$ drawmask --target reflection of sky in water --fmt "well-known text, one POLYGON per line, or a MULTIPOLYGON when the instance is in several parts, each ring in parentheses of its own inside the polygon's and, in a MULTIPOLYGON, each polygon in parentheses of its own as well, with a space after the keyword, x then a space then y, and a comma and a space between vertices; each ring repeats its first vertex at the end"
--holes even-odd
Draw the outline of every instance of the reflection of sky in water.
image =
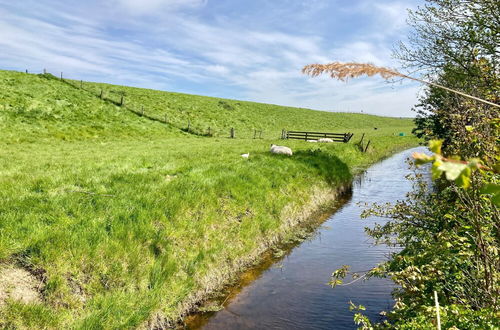
POLYGON ((326 285, 330 278, 331 272, 345 264, 351 265, 354 271, 367 270, 384 259, 390 250, 384 246, 373 246, 364 232, 364 227, 386 220, 380 218, 360 219, 361 208, 356 204, 361 203, 384 203, 404 199, 406 194, 411 188, 411 183, 404 177, 411 172, 405 160, 415 151, 424 152, 425 148, 416 148, 400 153, 369 168, 364 175, 354 182, 351 200, 326 221, 314 237, 298 246, 284 259, 280 262, 281 267, 274 266, 269 269, 232 299, 226 308, 212 316, 203 329, 356 329, 353 319, 353 313, 348 310, 350 299, 356 304, 363 304, 367 309, 364 313, 374 320, 378 320, 380 311, 390 309, 393 302, 390 294, 393 287, 392 281, 384 279, 372 279, 366 282, 362 281, 333 289, 326 285))

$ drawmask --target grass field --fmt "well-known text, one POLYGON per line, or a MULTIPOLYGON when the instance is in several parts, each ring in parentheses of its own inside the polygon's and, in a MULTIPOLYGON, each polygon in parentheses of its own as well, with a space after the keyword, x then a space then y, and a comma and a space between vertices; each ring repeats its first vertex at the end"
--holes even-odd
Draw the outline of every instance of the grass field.
POLYGON ((410 120, 353 114, 339 114, 262 104, 91 83, 84 83, 87 92, 52 77, 0 71, 0 262, 4 265, 14 265, 27 269, 42 280, 39 301, 25 304, 11 299, 0 305, 0 326, 14 328, 71 328, 94 329, 132 328, 146 325, 153 320, 175 320, 209 291, 219 288, 235 271, 254 259, 268 246, 292 232, 295 219, 306 217, 316 209, 331 202, 337 188, 350 182, 352 176, 370 164, 400 149, 415 145, 418 140, 409 136, 394 136, 400 132, 409 133, 413 124, 410 120), (282 128, 356 133, 350 144, 314 144, 301 141, 277 141, 282 128), (169 124, 147 119, 96 96, 102 88, 108 96, 125 94, 127 106, 134 107, 144 106, 148 114, 160 117, 167 111, 169 124), (270 143, 286 144, 294 150, 294 157, 271 155, 268 151, 270 143), (354 144, 362 131, 372 142, 369 152, 362 154, 354 144), (216 137, 203 137, 182 131, 189 117, 194 131, 201 134, 210 125, 216 137), (264 130, 264 139, 251 139, 254 129, 264 130), (236 128, 237 139, 225 138, 230 127, 236 128), (239 155, 248 152, 251 158, 245 159, 239 155))

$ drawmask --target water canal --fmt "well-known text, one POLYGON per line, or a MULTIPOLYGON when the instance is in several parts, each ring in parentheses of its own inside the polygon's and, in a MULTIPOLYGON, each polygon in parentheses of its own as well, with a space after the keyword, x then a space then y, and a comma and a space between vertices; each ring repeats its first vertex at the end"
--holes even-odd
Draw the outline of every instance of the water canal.
POLYGON ((391 295, 393 284, 389 279, 372 279, 333 289, 327 285, 332 271, 346 264, 351 265, 353 270, 366 270, 385 259, 391 251, 386 245, 374 246, 365 233, 364 228, 387 220, 379 218, 360 219, 361 208, 358 203, 379 203, 394 202, 405 198, 405 194, 411 190, 411 183, 404 177, 411 172, 406 161, 413 152, 426 150, 422 148, 413 148, 397 154, 372 166, 353 183, 352 193, 347 197, 342 206, 319 227, 311 238, 294 247, 283 258, 277 258, 256 270, 250 271, 250 280, 243 280, 240 284, 224 303, 224 309, 219 312, 199 314, 189 319, 186 326, 190 329, 355 329, 353 314, 349 309, 349 301, 364 305, 367 309, 364 313, 373 320, 380 318, 379 311, 391 309, 393 302, 391 295))

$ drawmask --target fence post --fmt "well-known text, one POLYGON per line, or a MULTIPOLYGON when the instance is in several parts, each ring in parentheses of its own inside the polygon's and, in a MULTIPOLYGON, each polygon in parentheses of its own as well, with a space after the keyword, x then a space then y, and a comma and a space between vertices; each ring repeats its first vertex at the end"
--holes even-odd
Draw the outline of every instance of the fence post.
POLYGON ((361 146, 365 135, 365 132, 364 134, 363 132, 362 137, 359 143, 361 146))
POLYGON ((190 121, 188 118, 188 121, 187 132, 190 132, 190 121))
POLYGON ((120 106, 123 106, 124 104, 124 100, 125 102, 123 94, 121 97, 120 106))
POLYGON ((231 128, 230 131, 230 138, 234 138, 235 136, 234 128, 231 128))
POLYGON ((365 154, 370 144, 371 140, 369 140, 364 150, 365 154))
POLYGON ((308 139, 308 132, 306 132, 305 135, 305 141, 309 140, 308 139))
POLYGON ((45 74, 47 73, 45 67, 43 70, 44 75, 45 74))
POLYGON ((101 88, 100 95, 100 99, 103 99, 103 91, 101 88))
POLYGON ((63 72, 61 72, 60 77, 61 80, 63 80, 63 72))
POLYGON ((211 129, 209 125, 208 130, 208 136, 211 136, 211 129))
POLYGON ((262 129, 259 133, 259 139, 263 138, 262 137, 262 129))
POLYGON ((26 75, 28 73, 28 69, 26 69, 26 75))

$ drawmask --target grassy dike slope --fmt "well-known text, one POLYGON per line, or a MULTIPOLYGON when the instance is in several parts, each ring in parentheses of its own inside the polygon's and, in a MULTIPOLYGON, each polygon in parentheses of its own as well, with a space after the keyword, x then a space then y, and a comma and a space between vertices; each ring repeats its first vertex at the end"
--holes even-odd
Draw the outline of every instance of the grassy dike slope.
MULTIPOLYGON (((348 130, 355 133, 367 132, 368 127, 372 133, 374 126, 382 130, 386 129, 392 132, 406 132, 413 123, 408 119, 403 119, 351 113, 335 113, 267 104, 169 92, 97 83, 84 83, 82 88, 94 95, 100 95, 102 90, 104 97, 117 102, 124 96, 126 105, 140 113, 144 109, 146 115, 163 120, 166 116, 170 126, 185 130, 190 120, 190 131, 202 135, 207 134, 209 126, 211 134, 222 137, 228 137, 230 128, 234 128, 238 138, 252 138, 255 130, 262 130, 265 138, 279 138, 282 129, 293 130, 305 130, 331 132, 344 132, 348 130)), ((68 81, 75 86, 80 87, 80 81, 68 81)), ((380 134, 386 135, 387 131, 380 134)))
MULTIPOLYGON (((334 200, 336 190, 349 182, 363 168, 395 151, 416 144, 415 138, 393 136, 393 132, 410 131, 412 122, 387 118, 388 123, 397 121, 400 126, 383 125, 384 117, 376 117, 381 127, 374 133, 370 119, 365 127, 374 148, 364 155, 352 143, 320 145, 296 141, 237 139, 197 137, 180 131, 174 126, 148 120, 52 78, 0 71, 0 267, 14 266, 28 270, 41 281, 38 300, 26 304, 11 299, 0 303, 0 328, 72 328, 95 329, 133 328, 151 325, 156 321, 176 320, 209 292, 220 288, 237 270, 258 259, 259 254, 293 232, 294 226, 334 200), (286 144, 294 149, 294 157, 282 157, 267 153, 271 142, 286 144), (240 153, 251 153, 249 160, 241 158, 240 153)), ((267 110, 270 117, 275 116, 275 109, 301 129, 320 129, 320 122, 329 119, 342 126, 341 118, 345 118, 344 131, 364 130, 357 117, 299 109, 312 117, 322 117, 302 124, 286 117, 288 108, 255 104, 267 110)), ((258 122, 266 123, 265 110, 263 116, 258 122)), ((254 129, 241 123, 240 129, 254 129)), ((145 91, 153 96, 163 92, 145 91)), ((257 118, 249 105, 249 115, 257 118)))

